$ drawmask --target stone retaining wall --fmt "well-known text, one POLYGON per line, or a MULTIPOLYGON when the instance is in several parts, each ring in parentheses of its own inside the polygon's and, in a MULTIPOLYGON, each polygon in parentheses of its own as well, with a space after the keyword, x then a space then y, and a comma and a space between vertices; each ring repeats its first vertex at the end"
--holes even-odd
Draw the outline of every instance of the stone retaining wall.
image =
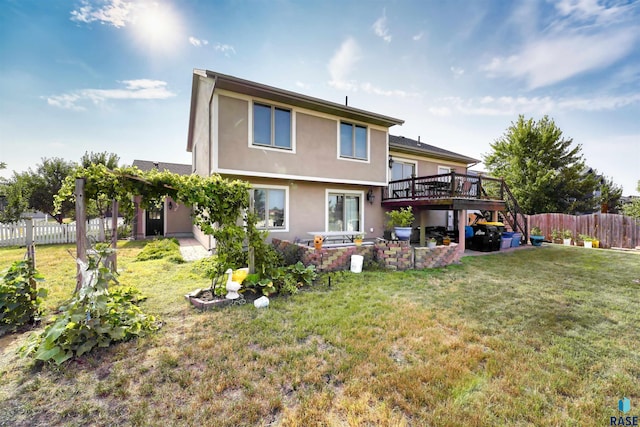
POLYGON ((312 246, 303 245, 289 242, 289 241, 272 238, 272 243, 280 253, 292 252, 291 245, 297 246, 297 256, 304 265, 315 265, 318 270, 323 272, 330 271, 349 270, 351 267, 351 255, 360 255, 364 256, 365 264, 374 258, 374 249, 372 245, 362 246, 351 246, 324 248, 317 250, 312 246))
POLYGON ((280 253, 293 255, 296 260, 298 259, 306 265, 315 265, 319 271, 334 271, 350 269, 351 256, 355 254, 364 256, 364 265, 372 261, 381 263, 386 269, 397 270, 420 269, 442 267, 459 261, 460 255, 457 244, 452 243, 448 246, 438 246, 431 249, 424 247, 410 247, 409 242, 397 241, 377 241, 374 246, 350 246, 316 249, 310 246, 294 243, 284 240, 272 238, 272 243, 280 253))

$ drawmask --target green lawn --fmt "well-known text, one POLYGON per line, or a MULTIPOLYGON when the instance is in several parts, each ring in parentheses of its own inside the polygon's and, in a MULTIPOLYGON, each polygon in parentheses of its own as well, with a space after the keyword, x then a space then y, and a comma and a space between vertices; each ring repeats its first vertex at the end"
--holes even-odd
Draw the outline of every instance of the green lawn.
MULTIPOLYGON (((249 305, 202 313, 189 308, 182 294, 207 283, 191 270, 191 264, 173 264, 163 260, 132 262, 142 244, 129 242, 119 251, 120 282, 136 286, 149 296, 142 309, 161 317, 165 325, 156 335, 104 349, 59 367, 37 367, 13 353, 28 334, 0 338, 0 426, 69 425, 171 425, 198 426, 279 425, 294 426, 327 425, 417 425, 451 426, 468 425, 539 425, 596 426, 609 425, 609 417, 623 415, 617 411, 618 398, 630 397, 634 416, 640 399, 640 352, 638 347, 640 316, 640 254, 557 246, 463 259, 463 265, 429 271, 344 273, 334 276, 331 287, 322 284, 292 297, 272 299, 270 308, 260 311, 249 305)), ((38 247, 38 268, 48 279, 45 286, 51 289, 46 305, 50 311, 71 294, 75 264, 64 247, 38 247)), ((0 249, 0 269, 22 256, 24 250, 0 249)))

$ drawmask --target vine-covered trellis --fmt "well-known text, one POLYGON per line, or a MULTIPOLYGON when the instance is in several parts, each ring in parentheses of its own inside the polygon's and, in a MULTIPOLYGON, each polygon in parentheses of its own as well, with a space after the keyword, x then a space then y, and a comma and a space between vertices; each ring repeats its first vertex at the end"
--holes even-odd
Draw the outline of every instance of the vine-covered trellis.
MULTIPOLYGON (((86 256, 85 208, 87 199, 112 201, 113 217, 117 215, 118 208, 129 212, 133 210, 133 197, 141 196, 141 207, 146 208, 152 203, 170 197, 177 202, 193 207, 193 222, 205 233, 213 236, 217 243, 217 256, 226 262, 239 264, 245 262, 246 255, 243 249, 247 244, 250 252, 258 245, 264 245, 264 234, 256 229, 256 220, 253 214, 248 213, 250 205, 249 189, 251 185, 246 181, 226 179, 216 174, 206 178, 196 175, 185 176, 165 171, 152 170, 144 172, 135 167, 122 167, 111 170, 100 164, 93 164, 88 167, 79 169, 73 174, 67 177, 55 200, 56 207, 60 206, 64 200, 76 199, 76 220, 78 228, 77 258, 84 260, 86 256)), ((117 234, 112 234, 112 246, 117 242, 117 234)), ((117 227, 113 227, 112 233, 117 233, 117 227)), ((116 261, 114 257, 113 267, 116 261)))

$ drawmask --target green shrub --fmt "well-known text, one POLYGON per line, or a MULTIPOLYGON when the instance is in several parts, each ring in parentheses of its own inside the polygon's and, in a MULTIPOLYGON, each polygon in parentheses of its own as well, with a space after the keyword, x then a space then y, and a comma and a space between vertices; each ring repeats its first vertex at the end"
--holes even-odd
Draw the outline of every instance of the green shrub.
POLYGON ((124 239, 132 236, 132 228, 131 224, 128 223, 124 223, 117 226, 117 231, 118 239, 124 239))
POLYGON ((307 285, 311 285, 318 275, 313 264, 306 267, 301 262, 297 262, 296 264, 285 267, 280 267, 270 270, 270 275, 274 286, 278 293, 285 294, 294 294, 298 292, 298 288, 307 285))
POLYGON ((32 335, 20 351, 23 356, 30 356, 43 361, 52 361, 59 365, 74 356, 80 356, 96 347, 107 347, 113 342, 124 341, 157 329, 155 317, 144 314, 137 304, 145 299, 134 287, 110 286, 118 284, 115 275, 103 263, 111 251, 102 248, 90 254, 84 277, 84 282, 79 292, 74 295, 68 303, 59 309, 60 313, 54 318, 52 323, 39 335, 32 335))
POLYGON ((207 278, 212 279, 221 275, 225 273, 227 269, 232 267, 222 261, 216 256, 211 256, 193 262, 192 269, 193 273, 199 274, 207 278))
POLYGON ((159 239, 149 242, 137 256, 135 261, 144 261, 160 259, 164 259, 176 263, 183 263, 184 261, 180 253, 178 240, 174 238, 170 238, 166 239, 159 239))
POLYGON ((37 272, 29 261, 15 261, 4 274, 0 282, 0 335, 5 331, 14 331, 21 326, 37 321, 41 312, 40 305, 47 292, 44 288, 37 289, 36 282, 42 281, 42 277, 37 272))

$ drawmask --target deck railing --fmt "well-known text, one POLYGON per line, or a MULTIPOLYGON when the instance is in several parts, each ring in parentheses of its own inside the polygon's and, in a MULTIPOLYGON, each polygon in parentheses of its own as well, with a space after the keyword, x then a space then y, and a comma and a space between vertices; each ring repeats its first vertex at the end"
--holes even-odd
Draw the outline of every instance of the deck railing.
POLYGON ((390 181, 388 187, 382 189, 382 201, 401 200, 409 201, 424 200, 455 199, 501 200, 505 202, 505 210, 503 217, 513 231, 521 232, 526 240, 527 236, 527 219, 522 213, 514 196, 502 179, 463 174, 452 172, 451 173, 420 177, 413 177, 400 180, 390 181))
POLYGON ((388 187, 382 189, 382 200, 396 200, 409 199, 413 200, 422 199, 444 199, 457 198, 480 199, 495 199, 502 200, 504 193, 504 182, 500 179, 463 174, 452 172, 452 173, 410 178, 400 180, 390 181, 388 187))

